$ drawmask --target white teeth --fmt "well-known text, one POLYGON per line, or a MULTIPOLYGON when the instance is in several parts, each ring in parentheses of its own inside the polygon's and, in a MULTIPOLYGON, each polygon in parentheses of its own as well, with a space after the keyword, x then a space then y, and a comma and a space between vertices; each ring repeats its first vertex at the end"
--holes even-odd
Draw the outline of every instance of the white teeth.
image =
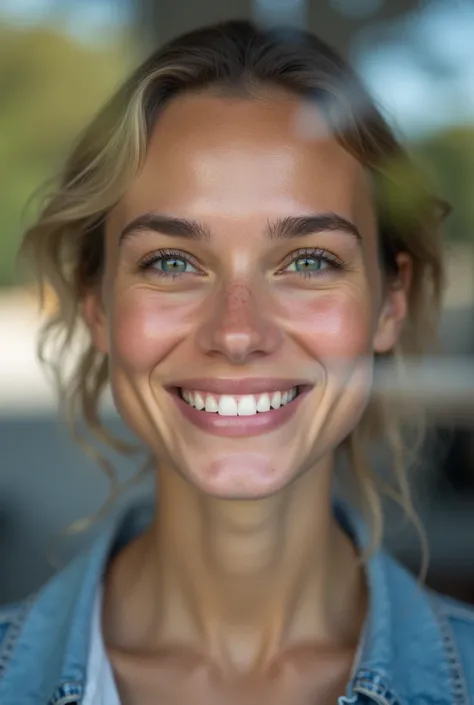
POLYGON ((184 401, 198 410, 203 410, 210 413, 217 413, 224 416, 252 416, 258 413, 265 413, 278 408, 290 402, 296 397, 298 392, 297 387, 293 387, 292 389, 281 392, 265 393, 257 395, 244 395, 240 396, 224 395, 213 395, 181 388, 181 395, 184 401))
POLYGON ((202 396, 199 392, 195 392, 193 396, 194 396, 193 405, 196 409, 201 410, 205 408, 205 402, 202 396))
POLYGON ((236 400, 234 397, 227 395, 222 395, 219 400, 218 408, 218 412, 220 415, 231 416, 238 416, 238 405, 236 400))
POLYGON ((256 397, 252 395, 247 395, 240 398, 238 402, 238 416, 246 416, 255 415, 257 412, 257 404, 256 397))
POLYGON ((205 405, 205 411, 208 412, 214 413, 218 411, 218 406, 217 402, 213 396, 209 395, 207 395, 205 405))
POLYGON ((272 408, 277 409, 281 406, 281 399, 282 397, 281 392, 277 391, 271 396, 271 404, 272 408))
POLYGON ((270 397, 268 393, 263 393, 265 394, 260 395, 257 402, 256 407, 256 411, 259 412, 266 412, 270 411, 271 406, 270 401, 270 397))

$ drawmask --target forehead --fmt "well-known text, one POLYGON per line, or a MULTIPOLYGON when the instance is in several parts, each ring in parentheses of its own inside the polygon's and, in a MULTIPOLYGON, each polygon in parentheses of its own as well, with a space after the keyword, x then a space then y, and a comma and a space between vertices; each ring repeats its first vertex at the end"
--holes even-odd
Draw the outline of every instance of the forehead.
POLYGON ((337 142, 320 114, 297 98, 277 92, 250 98, 230 97, 208 94, 191 94, 177 97, 164 110, 153 129, 144 165, 119 205, 121 220, 135 217, 141 213, 154 210, 184 217, 218 218, 220 214, 244 217, 260 213, 264 215, 293 215, 297 212, 331 211, 356 220, 372 207, 368 177, 361 164, 337 142))

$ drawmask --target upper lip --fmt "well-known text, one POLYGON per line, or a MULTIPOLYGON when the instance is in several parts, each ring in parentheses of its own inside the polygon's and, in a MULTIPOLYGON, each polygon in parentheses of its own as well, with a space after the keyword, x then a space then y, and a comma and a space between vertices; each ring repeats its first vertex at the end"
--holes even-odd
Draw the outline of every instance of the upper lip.
POLYGON ((245 378, 235 379, 213 378, 194 378, 180 381, 170 386, 182 388, 193 391, 206 392, 222 395, 227 394, 232 395, 261 394, 267 392, 285 391, 300 386, 311 386, 308 380, 275 378, 245 378))

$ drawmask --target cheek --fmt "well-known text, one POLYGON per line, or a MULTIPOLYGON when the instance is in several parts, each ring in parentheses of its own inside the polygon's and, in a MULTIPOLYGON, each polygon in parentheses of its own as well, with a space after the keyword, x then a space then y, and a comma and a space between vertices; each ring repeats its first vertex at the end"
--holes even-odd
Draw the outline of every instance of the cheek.
POLYGON ((171 303, 167 297, 149 293, 138 292, 118 299, 115 305, 111 335, 111 358, 121 366, 137 372, 147 372, 167 356, 174 347, 189 332, 192 318, 189 314, 189 306, 180 305, 175 300, 171 303))
POLYGON ((292 329, 313 357, 320 359, 330 359, 349 360, 370 353, 372 349, 372 313, 369 300, 353 291, 339 292, 318 293, 306 301, 300 301, 291 306, 285 305, 287 320, 292 320, 292 329))

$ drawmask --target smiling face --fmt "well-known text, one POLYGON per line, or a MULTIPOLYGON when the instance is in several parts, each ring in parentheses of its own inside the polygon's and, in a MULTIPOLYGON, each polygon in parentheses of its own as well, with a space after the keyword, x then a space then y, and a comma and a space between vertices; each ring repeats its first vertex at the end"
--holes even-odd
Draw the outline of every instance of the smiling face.
POLYGON ((373 352, 386 352, 394 346, 405 311, 406 295, 403 287, 385 287, 379 265, 376 225, 369 179, 362 166, 329 135, 321 119, 321 139, 308 141, 297 132, 301 106, 297 98, 277 93, 256 99, 228 98, 207 94, 181 96, 166 107, 154 130, 143 169, 108 219, 106 230, 106 261, 101 300, 92 292, 86 299, 84 309, 96 346, 109 355, 112 387, 118 411, 154 452, 160 466, 176 471, 205 493, 226 498, 267 496, 289 484, 297 476, 327 460, 360 419, 370 393, 373 352))

